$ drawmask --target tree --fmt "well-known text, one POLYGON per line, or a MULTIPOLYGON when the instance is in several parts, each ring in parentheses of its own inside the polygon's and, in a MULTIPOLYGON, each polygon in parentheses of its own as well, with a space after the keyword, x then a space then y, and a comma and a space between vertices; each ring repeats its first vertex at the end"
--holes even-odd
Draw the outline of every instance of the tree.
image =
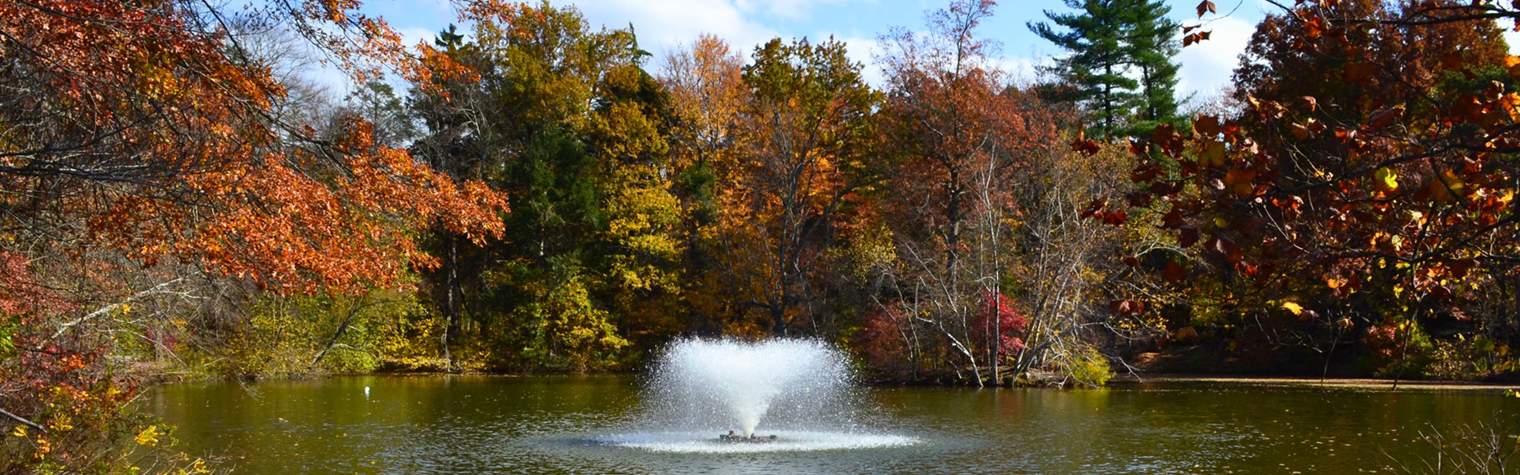
MULTIPOLYGON (((67 472, 125 463, 125 459, 99 457, 119 450, 145 423, 121 411, 139 389, 108 356, 121 335, 139 335, 131 306, 183 305, 215 298, 201 282, 230 282, 269 293, 357 295, 374 288, 405 288, 408 271, 434 263, 412 240, 413 231, 434 222, 481 243, 501 234, 505 199, 478 182, 458 182, 441 176, 402 151, 375 142, 371 123, 352 117, 339 122, 329 136, 316 133, 324 124, 300 122, 275 110, 287 92, 262 59, 230 33, 227 12, 193 2, 132 3, 88 1, 41 4, 18 2, 0 4, 1 53, 7 59, 0 70, 0 176, 0 256, 8 272, 0 282, 0 323, 7 341, 0 349, 0 403, 8 417, 48 430, 31 433, 25 445, 7 445, 0 470, 67 472)), ((279 5, 249 13, 255 24, 285 25, 326 48, 356 77, 369 77, 392 68, 409 77, 454 74, 450 65, 424 66, 383 23, 357 13, 358 4, 307 3, 279 5)))
POLYGON ((713 334, 738 328, 725 328, 723 321, 732 321, 743 311, 730 299, 736 288, 731 273, 720 268, 719 256, 722 252, 721 206, 732 187, 724 186, 738 180, 740 151, 747 145, 741 143, 740 116, 742 107, 749 102, 748 89, 743 80, 743 56, 717 37, 703 34, 689 49, 671 53, 659 78, 669 95, 672 124, 669 137, 675 189, 682 202, 685 249, 682 293, 688 314, 687 329, 713 334))
POLYGON ((1138 137, 1149 137, 1158 124, 1168 124, 1179 127, 1186 125, 1186 118, 1179 115, 1176 94, 1178 65, 1172 58, 1181 51, 1176 37, 1180 26, 1169 18, 1170 7, 1160 0, 1149 1, 1137 0, 1125 12, 1132 17, 1128 21, 1132 26, 1127 43, 1132 66, 1139 70, 1137 106, 1134 122, 1127 131, 1127 135, 1138 137))
MULTIPOLYGON (((1148 148, 1180 160, 1177 174, 1165 173, 1155 162, 1143 162, 1130 176, 1152 197, 1172 202, 1163 222, 1184 248, 1199 246, 1207 267, 1225 287, 1223 304, 1290 325, 1313 324, 1298 334, 1319 333, 1335 347, 1343 331, 1354 330, 1368 347, 1384 346, 1391 360, 1375 362, 1390 376, 1405 375, 1417 336, 1434 327, 1469 332, 1466 309, 1491 280, 1510 273, 1514 259, 1515 214, 1509 208, 1515 185, 1512 89, 1516 83, 1493 17, 1501 12, 1493 7, 1440 2, 1394 6, 1377 1, 1306 2, 1262 22, 1236 75, 1247 110, 1239 118, 1199 117, 1190 136, 1159 127, 1148 148)), ((1510 318, 1485 316, 1476 331, 1491 332, 1510 318)), ((1172 280, 1180 283, 1188 276, 1179 269, 1172 280)))
POLYGON ((844 44, 830 40, 814 46, 804 39, 787 44, 776 38, 755 50, 752 63, 743 69, 743 81, 750 91, 749 102, 743 105, 740 122, 746 150, 742 150, 733 190, 723 199, 721 215, 725 232, 721 265, 737 285, 736 303, 763 311, 773 335, 786 336, 809 315, 803 305, 813 303, 817 296, 808 286, 832 238, 842 210, 855 191, 870 181, 870 138, 874 128, 874 108, 880 98, 860 76, 860 65, 846 58, 844 44))
POLYGON ((335 115, 342 116, 352 115, 361 118, 374 125, 376 144, 395 148, 407 145, 416 134, 416 125, 409 115, 402 97, 397 96, 393 87, 383 82, 372 81, 361 85, 346 98, 345 111, 335 115))
POLYGON ((1175 37, 1179 25, 1167 18, 1170 8, 1158 0, 1067 0, 1068 7, 1082 10, 1080 14, 1044 12, 1053 24, 1069 31, 1059 32, 1048 23, 1029 23, 1029 28, 1039 36, 1070 52, 1069 56, 1059 59, 1053 70, 1064 83, 1056 86, 1070 90, 1057 93, 1056 98, 1082 103, 1097 115, 1104 136, 1123 135, 1148 136, 1157 123, 1177 123, 1175 90, 1177 66, 1171 59, 1178 51, 1175 37))
POLYGON ((1068 7, 1082 9, 1082 14, 1045 12, 1046 17, 1057 26, 1070 29, 1060 33, 1046 23, 1029 23, 1028 27, 1037 35, 1072 53, 1067 57, 1058 59, 1054 70, 1070 90, 1056 97, 1085 104, 1097 115, 1104 137, 1111 137, 1123 127, 1128 115, 1125 111, 1133 99, 1133 91, 1139 84, 1124 73, 1129 60, 1126 41, 1129 19, 1124 8, 1129 3, 1125 0, 1067 0, 1068 7))
MULTIPOLYGON (((450 56, 474 69, 479 81, 452 81, 415 102, 431 133, 418 142, 424 155, 461 173, 477 173, 506 192, 517 205, 506 223, 508 244, 459 251, 462 274, 480 276, 472 296, 456 272, 428 276, 455 329, 472 324, 477 340, 497 368, 584 370, 618 363, 630 336, 647 349, 672 332, 682 243, 675 236, 681 212, 664 174, 670 167, 664 128, 668 107, 663 89, 641 66, 645 58, 631 29, 593 31, 577 10, 540 4, 492 10, 477 19, 474 43, 449 30, 438 39, 450 56)), ((445 234, 437 241, 440 246, 455 246, 445 234)))
POLYGON ((928 14, 929 34, 924 37, 899 28, 883 39, 890 49, 884 61, 890 87, 882 111, 883 149, 894 151, 894 166, 883 186, 893 191, 879 204, 888 211, 887 220, 903 260, 911 270, 894 277, 897 295, 885 304, 893 307, 908 299, 925 308, 903 313, 910 316, 909 324, 927 324, 931 332, 939 333, 972 369, 978 384, 982 381, 981 367, 988 366, 997 382, 999 319, 982 319, 990 328, 976 328, 972 321, 982 297, 1002 294, 1002 256, 1008 237, 1001 234, 1004 218, 1014 212, 1008 197, 1031 154, 1042 153, 1045 146, 1054 142, 1058 131, 1041 110, 1026 106, 1028 98, 1005 84, 989 55, 997 45, 974 36, 974 31, 992 12, 994 1, 955 1, 949 8, 928 14))

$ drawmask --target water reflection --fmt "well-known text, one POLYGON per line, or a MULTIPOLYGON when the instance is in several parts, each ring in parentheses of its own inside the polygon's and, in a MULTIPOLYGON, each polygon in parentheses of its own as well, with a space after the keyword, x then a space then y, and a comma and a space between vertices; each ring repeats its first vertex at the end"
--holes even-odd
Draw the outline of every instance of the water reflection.
POLYGON ((607 444, 605 438, 636 422, 639 388, 632 377, 501 377, 467 376, 388 377, 368 376, 253 384, 195 384, 163 387, 144 403, 180 428, 176 433, 191 453, 225 456, 244 473, 732 473, 1352 473, 1376 470, 1390 461, 1386 453, 1408 458, 1432 453, 1418 438, 1420 432, 1505 419, 1503 408, 1517 403, 1490 393, 1383 392, 1358 390, 1197 385, 1151 385, 1092 391, 887 388, 868 392, 891 434, 917 439, 913 445, 800 452, 697 454, 653 451, 607 444))

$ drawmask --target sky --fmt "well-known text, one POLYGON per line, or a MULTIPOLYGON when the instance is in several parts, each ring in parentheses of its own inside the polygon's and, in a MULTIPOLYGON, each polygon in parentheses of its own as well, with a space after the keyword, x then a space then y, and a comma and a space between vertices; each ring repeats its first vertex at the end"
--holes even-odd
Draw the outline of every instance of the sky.
MULTIPOLYGON (((712 33, 745 52, 772 38, 834 38, 845 43, 852 58, 863 63, 867 80, 880 86, 881 72, 874 57, 880 54, 877 37, 893 27, 924 30, 926 12, 946 7, 948 0, 550 0, 551 5, 576 7, 594 27, 622 28, 632 24, 644 49, 655 54, 651 71, 657 71, 666 53, 691 44, 702 33, 712 33)), ((1256 24, 1275 7, 1262 0, 1216 0, 1219 15, 1210 15, 1203 29, 1212 31, 1211 40, 1183 49, 1176 59, 1180 65, 1178 94, 1181 99, 1215 96, 1224 88, 1256 24)), ((1063 0, 1003 0, 976 34, 1001 42, 1002 63, 1014 76, 1033 77, 1033 66, 1063 55, 1064 51, 1031 33, 1026 23, 1045 21, 1044 11, 1074 12, 1063 0)), ((430 38, 456 18, 446 0, 370 0, 364 9, 383 17, 412 43, 430 38)), ((1195 10, 1198 0, 1168 0, 1172 18, 1185 26, 1198 24, 1195 10)), ((1520 44, 1512 35, 1510 45, 1520 44)))

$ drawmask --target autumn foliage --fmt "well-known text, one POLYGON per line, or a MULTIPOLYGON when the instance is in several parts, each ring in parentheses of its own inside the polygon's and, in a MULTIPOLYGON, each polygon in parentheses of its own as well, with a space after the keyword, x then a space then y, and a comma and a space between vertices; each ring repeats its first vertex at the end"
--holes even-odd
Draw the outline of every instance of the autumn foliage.
POLYGON ((1175 46, 1209 41, 1213 2, 1197 5, 1201 22, 1175 25, 1160 2, 1090 4, 1088 13, 1048 15, 1068 33, 1035 27, 1068 48, 1104 34, 1123 59, 1088 63, 1075 50, 1047 75, 1026 83, 1000 69, 999 45, 977 35, 998 6, 991 0, 958 0, 928 14, 926 30, 895 29, 880 38, 882 84, 834 38, 799 38, 733 46, 712 35, 658 60, 642 49, 633 28, 596 28, 574 8, 538 3, 456 2, 462 22, 415 46, 352 1, 277 2, 238 9, 185 1, 0 2, 0 410, 0 473, 202 469, 205 463, 167 451, 168 430, 127 408, 151 377, 177 374, 255 377, 382 368, 530 372, 637 370, 663 344, 681 335, 827 338, 855 352, 873 379, 954 384, 1103 384, 1119 365, 1184 348, 1210 354, 1208 370, 1447 378, 1501 377, 1518 369, 1510 347, 1520 342, 1516 154, 1520 152, 1520 57, 1511 56, 1495 20, 1520 17, 1510 5, 1440 1, 1308 0, 1282 6, 1257 27, 1226 98, 1185 120, 1174 114, 1175 46), (341 104, 289 71, 297 53, 285 40, 315 49, 357 85, 341 104), (1100 99, 1091 88, 1098 72, 1133 91, 1100 99), (1126 38, 1084 22, 1102 15, 1122 19, 1126 38))
MULTIPOLYGON (((1141 187, 1129 200, 1131 215, 1137 206, 1152 208, 1190 258, 1186 265, 1169 264, 1165 271, 1172 283, 1209 275, 1223 286, 1199 291, 1192 313, 1207 314, 1223 308, 1290 321, 1301 342, 1319 339, 1331 353, 1339 342, 1362 333, 1370 345, 1398 326, 1399 357, 1380 360, 1414 361, 1411 344, 1429 334, 1490 338, 1513 336, 1512 306, 1483 303, 1493 297, 1512 303, 1515 215, 1510 206, 1514 194, 1515 88, 1514 63, 1492 19, 1513 14, 1504 8, 1439 2, 1392 5, 1374 1, 1308 2, 1271 16, 1260 25, 1237 72, 1235 99, 1244 106, 1236 116, 1198 115, 1189 130, 1159 128, 1153 137, 1130 146, 1141 160, 1130 176, 1141 187)), ((1126 207, 1095 202, 1092 217, 1109 217, 1126 207)), ((1388 376, 1419 374, 1399 368, 1388 376)))
MULTIPOLYGON (((434 222, 479 242, 501 235, 505 198, 478 182, 460 183, 438 174, 402 150, 374 144, 370 124, 355 118, 344 119, 330 136, 319 135, 315 124, 280 121, 272 113, 288 92, 255 51, 242 49, 227 23, 207 24, 225 14, 190 2, 74 1, 0 4, 5 63, 0 72, 6 90, 0 124, 0 259, 7 271, 0 284, 0 327, 6 330, 0 353, 0 405, 18 416, 9 422, 39 423, 23 448, 8 442, 1 470, 108 470, 131 459, 99 459, 99 445, 135 428, 116 415, 138 389, 106 363, 113 339, 92 329, 129 313, 133 301, 175 293, 193 300, 195 279, 235 281, 272 293, 356 294, 370 288, 405 288, 409 269, 429 267, 434 261, 413 243, 413 230, 434 222)), ((363 67, 387 67, 417 75, 424 69, 382 22, 347 13, 359 5, 311 2, 243 12, 253 25, 264 21, 325 38, 356 75, 372 74, 363 67)))

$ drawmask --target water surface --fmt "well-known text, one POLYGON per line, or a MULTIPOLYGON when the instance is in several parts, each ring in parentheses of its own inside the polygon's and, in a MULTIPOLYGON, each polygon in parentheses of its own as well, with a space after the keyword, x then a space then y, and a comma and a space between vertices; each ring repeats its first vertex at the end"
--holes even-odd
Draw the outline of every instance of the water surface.
POLYGON ((1435 454, 1419 435, 1485 424, 1512 433, 1520 401, 1489 391, 1387 391, 1362 389, 1173 383, 1123 386, 1101 390, 882 388, 864 392, 870 418, 839 437, 891 437, 910 442, 792 451, 661 450, 658 446, 613 443, 638 437, 640 391, 633 377, 356 376, 305 381, 187 384, 162 387, 143 403, 177 428, 183 451, 224 458, 242 473, 276 474, 675 473, 1116 473, 1374 473, 1397 459, 1408 464, 1435 454))

